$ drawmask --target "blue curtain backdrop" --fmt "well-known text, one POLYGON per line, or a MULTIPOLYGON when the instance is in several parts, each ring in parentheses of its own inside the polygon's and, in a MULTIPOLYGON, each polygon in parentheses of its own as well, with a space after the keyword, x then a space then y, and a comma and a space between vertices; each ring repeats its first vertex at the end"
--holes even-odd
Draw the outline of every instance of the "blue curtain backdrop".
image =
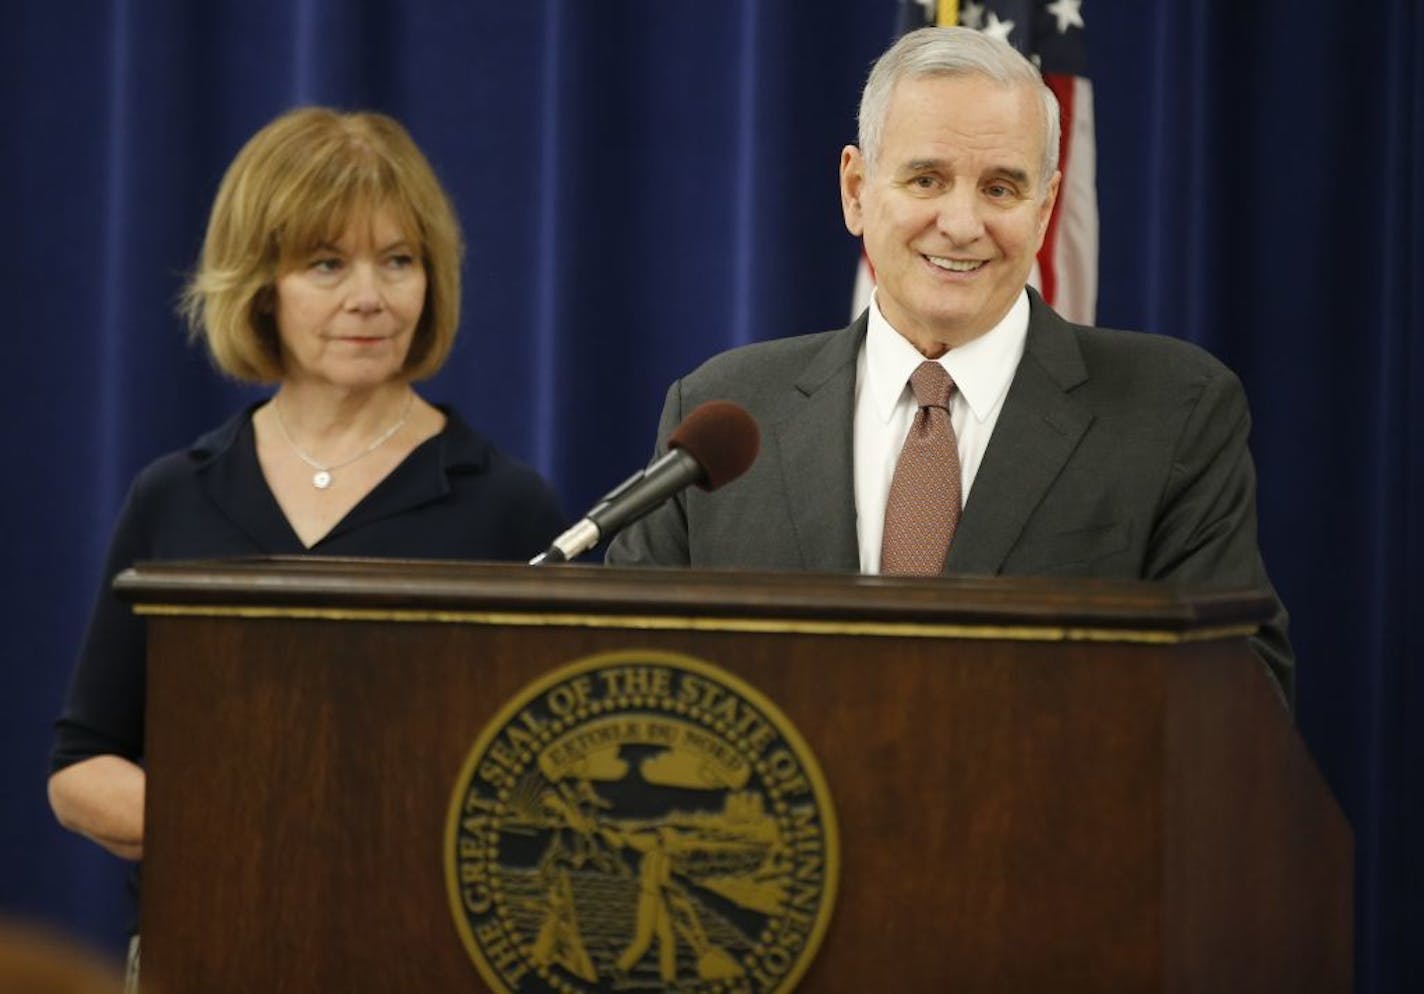
MULTIPOLYGON (((857 247, 840 225, 835 168, 839 148, 853 137, 858 84, 894 29, 894 0, 677 2, 673 0, 337 2, 333 0, 127 0, 75 4, 0 2, 0 94, 6 114, 0 168, 5 224, 0 301, 8 315, 0 418, 10 467, 2 494, 7 594, 0 710, 0 911, 46 920, 115 948, 125 915, 119 862, 54 826, 43 795, 49 733, 94 588, 109 529, 130 477, 146 460, 185 443, 253 394, 222 381, 185 341, 171 305, 197 250, 216 181, 241 142, 280 110, 307 102, 382 109, 405 121, 453 194, 469 240, 464 327, 450 366, 428 389, 548 475, 574 512, 646 459, 666 383, 711 353, 752 340, 837 327, 845 322, 857 247)), ((1408 936, 1424 918, 1420 841, 1424 836, 1424 653, 1413 617, 1423 591, 1424 357, 1424 15, 1417 0, 1381 0, 1347 9, 1331 0, 1087 0, 1084 5, 1096 91, 1103 243, 1100 322, 1176 335, 1204 344, 1240 372, 1253 403, 1263 550, 1295 623, 1299 728, 1356 830, 1358 989, 1368 992, 1424 990, 1424 952, 1408 936)))

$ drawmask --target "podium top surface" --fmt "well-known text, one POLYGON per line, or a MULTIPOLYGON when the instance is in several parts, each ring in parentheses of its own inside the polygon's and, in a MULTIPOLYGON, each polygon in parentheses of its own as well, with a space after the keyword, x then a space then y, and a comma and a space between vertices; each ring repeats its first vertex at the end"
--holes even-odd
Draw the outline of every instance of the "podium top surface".
POLYGON ((1141 582, 1048 578, 946 576, 927 578, 730 570, 636 569, 573 565, 538 568, 506 563, 357 559, 312 556, 140 563, 118 576, 114 589, 144 615, 178 614, 405 615, 416 621, 421 613, 444 616, 496 612, 549 615, 566 612, 607 617, 772 619, 898 625, 1054 627, 1090 630, 1111 638, 1113 632, 1159 633, 1170 641, 1251 634, 1273 612, 1274 602, 1267 591, 1210 589, 1141 582))

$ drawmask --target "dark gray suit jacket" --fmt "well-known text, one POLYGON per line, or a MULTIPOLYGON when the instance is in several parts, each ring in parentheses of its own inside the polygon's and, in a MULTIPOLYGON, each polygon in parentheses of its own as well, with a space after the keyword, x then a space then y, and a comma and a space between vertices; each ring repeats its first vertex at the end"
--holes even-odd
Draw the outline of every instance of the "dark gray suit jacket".
MULTIPOLYGON (((1233 373, 1203 350, 1174 338, 1072 325, 1061 318, 1030 291, 1031 313, 1025 349, 962 515, 944 570, 951 574, 1051 575, 1150 580, 1241 588, 1270 586, 1257 546, 1254 469, 1247 446, 1250 420, 1243 389, 1233 373)), ((761 454, 746 475, 712 494, 690 489, 621 533, 607 551, 609 564, 852 571, 859 569, 852 463, 852 430, 857 355, 868 325, 865 315, 841 331, 759 343, 719 355, 670 387, 659 427, 657 453, 685 414, 707 399, 725 399, 743 405, 763 430, 761 454)), ((1291 699, 1294 663, 1283 609, 1253 642, 1291 699)))

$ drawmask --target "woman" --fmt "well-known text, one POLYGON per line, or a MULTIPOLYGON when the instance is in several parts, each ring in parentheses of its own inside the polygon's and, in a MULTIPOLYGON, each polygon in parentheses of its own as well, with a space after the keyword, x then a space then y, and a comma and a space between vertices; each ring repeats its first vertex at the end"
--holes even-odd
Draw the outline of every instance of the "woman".
POLYGON ((219 187, 197 270, 185 292, 184 312, 221 370, 241 380, 277 385, 271 398, 146 468, 134 482, 114 535, 96 608, 56 735, 48 794, 60 822, 128 860, 142 857, 144 776, 142 768, 145 635, 142 624, 111 594, 107 580, 137 560, 302 553, 335 555, 527 560, 565 525, 552 492, 534 472, 506 458, 448 408, 432 406, 410 386, 440 369, 452 345, 458 318, 461 239, 452 208, 427 161, 400 125, 383 115, 308 108, 286 113, 259 131, 237 155, 219 187))

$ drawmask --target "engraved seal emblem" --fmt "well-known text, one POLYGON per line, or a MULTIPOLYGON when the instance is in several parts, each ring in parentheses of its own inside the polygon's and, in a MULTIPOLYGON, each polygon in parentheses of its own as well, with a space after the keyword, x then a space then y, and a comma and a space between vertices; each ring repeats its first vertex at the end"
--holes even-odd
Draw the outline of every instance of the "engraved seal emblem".
POLYGON ((638 651, 598 655, 565 665, 522 689, 481 733, 468 755, 452 796, 444 842, 447 888, 457 931, 487 985, 503 994, 677 991, 687 994, 775 994, 792 990, 809 965, 829 923, 837 882, 839 851, 834 814, 827 786, 814 757, 795 729, 769 699, 734 675, 707 662, 673 653, 638 651))

